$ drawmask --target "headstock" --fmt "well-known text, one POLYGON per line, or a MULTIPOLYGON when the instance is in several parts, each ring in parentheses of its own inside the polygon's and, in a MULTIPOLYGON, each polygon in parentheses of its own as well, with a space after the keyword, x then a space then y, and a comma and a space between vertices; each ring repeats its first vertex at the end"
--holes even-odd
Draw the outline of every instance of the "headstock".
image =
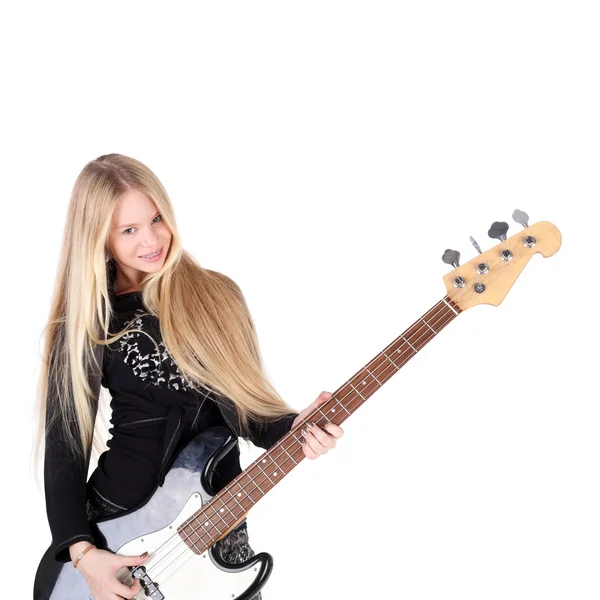
POLYGON ((514 220, 523 226, 524 230, 506 239, 509 226, 504 222, 494 222, 488 233, 491 238, 500 239, 500 243, 485 252, 481 251, 476 241, 471 236, 471 242, 480 254, 463 265, 459 265, 460 253, 453 250, 446 250, 441 259, 456 268, 443 277, 448 295, 463 311, 476 305, 483 304, 498 306, 502 301, 532 256, 540 252, 545 258, 553 255, 560 249, 562 237, 558 228, 545 220, 529 227, 527 214, 517 209, 512 215, 514 220))

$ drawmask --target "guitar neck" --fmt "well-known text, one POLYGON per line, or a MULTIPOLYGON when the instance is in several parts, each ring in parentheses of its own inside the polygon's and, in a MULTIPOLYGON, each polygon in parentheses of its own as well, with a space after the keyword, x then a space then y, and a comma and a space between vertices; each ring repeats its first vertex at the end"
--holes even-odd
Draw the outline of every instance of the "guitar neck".
POLYGON ((455 302, 447 295, 427 312, 332 394, 331 398, 319 406, 301 423, 285 435, 274 445, 226 486, 204 506, 178 527, 178 533, 194 553, 201 554, 230 531, 262 497, 299 464, 305 457, 300 441, 303 437, 300 431, 308 421, 322 427, 327 421, 340 425, 462 311, 455 302))

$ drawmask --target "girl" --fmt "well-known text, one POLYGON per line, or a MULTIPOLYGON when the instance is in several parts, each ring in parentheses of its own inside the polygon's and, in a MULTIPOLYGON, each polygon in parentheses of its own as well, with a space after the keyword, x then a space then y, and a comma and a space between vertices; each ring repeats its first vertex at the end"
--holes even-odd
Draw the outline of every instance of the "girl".
MULTIPOLYGON (((142 565, 144 558, 120 555, 98 548, 89 521, 118 514, 142 504, 162 482, 179 450, 202 430, 217 425, 228 427, 234 434, 267 449, 332 395, 324 392, 304 411, 296 414, 273 389, 264 372, 253 322, 239 287, 227 276, 200 266, 181 245, 172 204, 156 175, 141 162, 119 154, 109 154, 87 163, 75 183, 68 212, 57 280, 48 322, 40 384, 39 427, 34 451, 38 456, 44 439, 44 483, 47 515, 53 539, 37 570, 33 599, 47 598, 65 562, 72 561, 85 579, 94 600, 133 598, 141 589, 139 581, 129 588, 115 577, 121 567, 142 565), (112 414, 108 449, 99 455, 97 466, 86 482, 91 450, 100 453, 103 431, 97 415, 100 385, 110 390, 112 414)), ((302 430, 304 455, 311 460, 333 448, 344 431, 332 422, 321 428, 309 422, 302 430)), ((244 522, 216 544, 224 561, 238 564, 253 556, 244 522)), ((218 466, 219 490, 241 472, 238 444, 218 466)))

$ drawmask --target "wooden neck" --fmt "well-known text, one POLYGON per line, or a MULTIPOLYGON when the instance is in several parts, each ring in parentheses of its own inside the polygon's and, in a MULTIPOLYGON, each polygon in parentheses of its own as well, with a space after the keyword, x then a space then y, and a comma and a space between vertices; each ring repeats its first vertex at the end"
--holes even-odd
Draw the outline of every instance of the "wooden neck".
POLYGON ((450 322, 461 312, 460 307, 447 295, 332 394, 331 398, 319 406, 301 423, 289 432, 226 486, 205 505, 178 527, 178 533, 189 548, 198 554, 202 554, 238 524, 252 507, 305 457, 300 440, 303 436, 300 431, 308 421, 322 427, 327 421, 340 425, 450 322))

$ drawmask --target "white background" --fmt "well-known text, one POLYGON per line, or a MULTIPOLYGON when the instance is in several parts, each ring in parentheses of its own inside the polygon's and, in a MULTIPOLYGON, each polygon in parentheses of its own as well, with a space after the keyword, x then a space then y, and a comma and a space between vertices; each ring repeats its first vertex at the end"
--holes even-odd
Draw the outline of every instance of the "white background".
MULTIPOLYGON (((263 590, 263 600, 385 597, 415 600, 593 599, 600 597, 600 409, 598 405, 597 296, 599 160, 598 16, 593 2, 319 2, 158 3, 154 2, 23 3, 0 14, 3 91, 1 96, 2 244, 5 253, 2 435, 4 591, 11 597, 30 597, 36 565, 50 542, 42 491, 35 486, 30 464, 34 394, 45 325, 70 190, 84 163, 104 153, 119 152, 140 159, 156 172, 171 196, 185 246, 203 266, 225 272, 240 284, 255 320, 265 361, 278 391, 300 411, 323 390, 335 390, 446 293, 441 278, 451 269, 439 259, 446 248, 459 249, 465 263, 476 255, 468 236, 473 235, 485 251, 497 243, 486 236, 492 221, 507 220, 510 236, 523 229, 510 219, 515 207, 530 213, 530 223, 549 220, 562 231, 563 247, 550 259, 534 256, 499 307, 482 306, 465 312, 350 419, 336 449, 315 461, 306 461, 253 509, 248 518, 252 547, 274 555, 274 572, 263 590)), ((242 456, 246 465, 260 452, 253 449, 242 456)))

